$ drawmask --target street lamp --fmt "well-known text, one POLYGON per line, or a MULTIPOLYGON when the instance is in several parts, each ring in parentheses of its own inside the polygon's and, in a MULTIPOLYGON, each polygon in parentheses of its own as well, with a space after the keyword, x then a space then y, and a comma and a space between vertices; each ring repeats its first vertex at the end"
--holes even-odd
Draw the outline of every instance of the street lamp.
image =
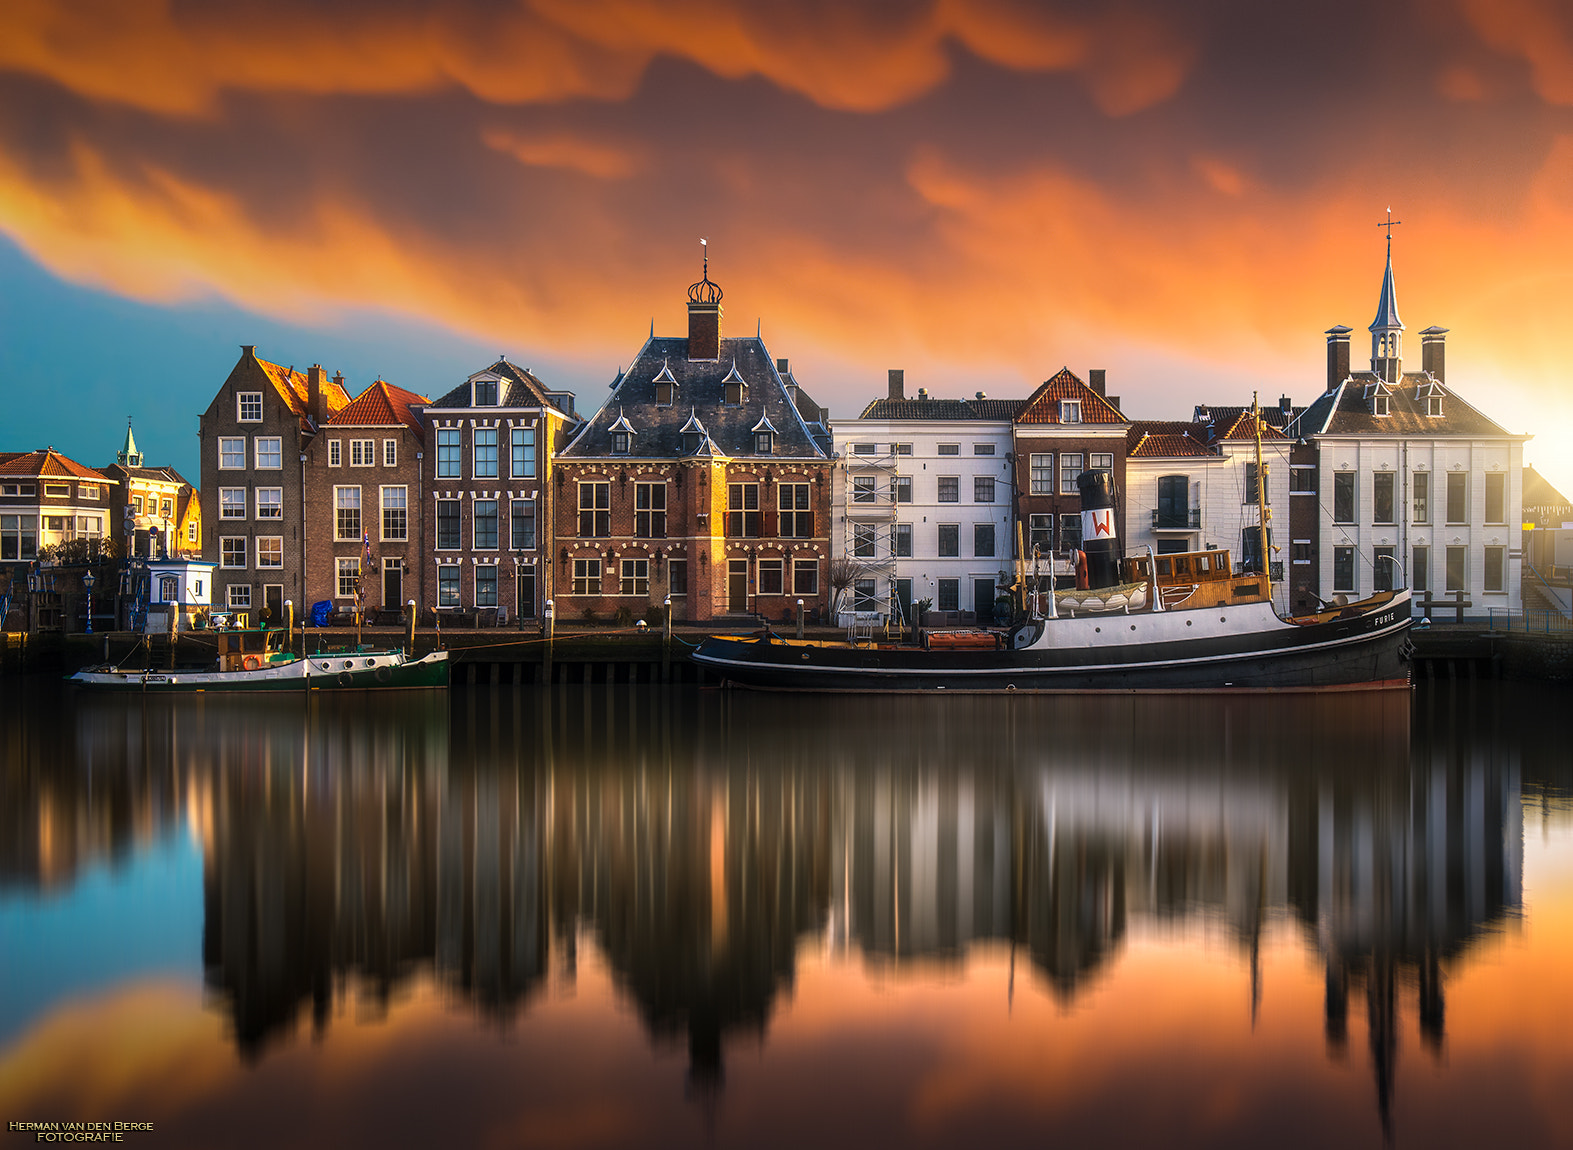
POLYGON ((88 571, 83 577, 83 582, 87 595, 86 633, 91 634, 93 630, 92 625, 92 591, 95 581, 92 571, 88 571))

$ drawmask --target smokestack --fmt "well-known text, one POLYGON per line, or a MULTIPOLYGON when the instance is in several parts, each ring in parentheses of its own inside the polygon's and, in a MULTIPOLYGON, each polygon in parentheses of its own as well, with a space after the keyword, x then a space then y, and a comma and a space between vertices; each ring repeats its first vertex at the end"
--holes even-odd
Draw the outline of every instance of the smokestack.
POLYGON ((1422 368, 1439 382, 1445 383, 1445 335, 1450 330, 1439 326, 1431 326, 1421 332, 1422 342, 1422 368))
POLYGON ((1343 325, 1338 325, 1326 331, 1327 339, 1327 390, 1331 391, 1343 383, 1350 376, 1350 336, 1352 329, 1343 325))
POLYGON ((888 369, 888 400, 904 400, 904 369, 888 369))
POLYGON ((308 370, 308 414, 319 427, 326 422, 326 406, 323 391, 325 379, 325 370, 319 365, 312 365, 308 370))
POLYGON ((1101 397, 1106 397, 1106 369, 1090 369, 1088 375, 1088 386, 1101 397))
POLYGON ((1081 548, 1087 558, 1088 584, 1089 590, 1113 586, 1119 582, 1118 565, 1122 554, 1115 509, 1117 494, 1112 473, 1101 469, 1080 472, 1076 480, 1081 500, 1082 535, 1081 548))

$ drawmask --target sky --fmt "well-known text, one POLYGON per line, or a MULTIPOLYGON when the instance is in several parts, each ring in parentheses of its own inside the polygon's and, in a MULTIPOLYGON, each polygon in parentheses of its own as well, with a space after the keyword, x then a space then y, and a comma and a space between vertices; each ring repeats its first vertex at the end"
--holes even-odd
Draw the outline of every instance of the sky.
POLYGON ((378 377, 434 397, 504 352, 592 410, 649 333, 683 334, 684 304, 706 236, 730 334, 760 332, 816 400, 846 418, 884 391, 888 367, 939 396, 1021 396, 1061 367, 1104 369, 1129 418, 1184 418, 1194 405, 1313 398, 1324 386, 1324 330, 1350 324, 1360 366, 1379 291, 1388 208, 1407 362, 1418 368, 1420 328, 1448 327, 1448 384, 1511 432, 1532 434, 1525 456, 1565 491, 1573 490, 1573 394, 1565 333, 1573 303, 1573 6, 1553 0, 1431 0, 1272 5, 1236 0, 933 0, 93 0, 6 0, 0 29, 0 451, 51 444, 90 465, 110 462, 130 416, 148 458, 197 475, 197 418, 247 342, 275 362, 343 371, 353 393, 378 377))

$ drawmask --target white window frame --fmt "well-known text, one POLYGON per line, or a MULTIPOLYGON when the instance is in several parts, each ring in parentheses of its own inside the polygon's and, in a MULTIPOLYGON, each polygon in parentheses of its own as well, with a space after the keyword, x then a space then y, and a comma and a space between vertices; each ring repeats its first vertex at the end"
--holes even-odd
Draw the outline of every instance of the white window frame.
POLYGON ((282 487, 258 487, 255 491, 255 518, 260 521, 267 521, 282 520, 283 516, 282 495, 282 487), (271 514, 265 513, 265 508, 273 508, 275 513, 271 514), (264 502, 264 495, 270 497, 264 502))
POLYGON ((247 489, 243 487, 220 487, 219 492, 219 519, 227 521, 245 520, 247 516, 247 489))
POLYGON ((274 570, 283 568, 283 536, 259 536, 255 538, 256 570, 274 570), (269 550, 277 556, 277 562, 266 562, 264 558, 264 544, 270 545, 269 550))
POLYGON ((246 440, 244 436, 220 436, 218 440, 218 470, 246 470, 246 440))
POLYGON ((222 536, 220 540, 220 569, 235 570, 248 570, 249 536, 222 536), (241 562, 235 563, 230 561, 231 555, 238 543, 241 562))
POLYGON ((376 465, 376 441, 372 439, 351 439, 349 443, 350 447, 350 467, 372 467, 376 465))
POLYGON ((407 542, 409 537, 408 529, 409 525, 408 490, 406 485, 384 485, 379 488, 379 540, 387 542, 407 542), (391 510, 403 513, 403 531, 396 534, 388 533, 388 515, 391 510), (395 506, 390 506, 389 500, 390 494, 396 492, 399 503, 395 506))
POLYGON ((1060 481, 1060 494, 1079 494, 1079 489, 1076 483, 1076 476, 1086 469, 1084 465, 1085 455, 1080 452, 1061 452, 1059 465, 1060 481), (1067 460, 1076 460, 1073 465, 1067 464, 1067 460))
POLYGON ((236 422, 241 423, 257 423, 263 421, 263 392, 237 392, 236 397, 236 422), (248 401, 254 401, 255 407, 255 415, 251 416, 246 415, 248 401))
POLYGON ((509 448, 510 470, 513 479, 534 478, 536 473, 535 444, 535 428, 531 426, 512 426, 509 432, 509 448))
POLYGON ((254 440, 254 470, 282 470, 283 466, 282 437, 278 436, 256 436, 254 440), (263 463, 263 452, 265 444, 277 444, 278 464, 270 465, 263 463))
POLYGON ((226 588, 225 598, 226 606, 231 610, 250 610, 252 603, 252 588, 250 584, 228 584, 226 588))
POLYGON ((1055 495, 1055 486, 1054 453, 1050 453, 1031 453, 1029 457, 1029 495, 1055 495))
POLYGON ((1059 422, 1063 424, 1082 424, 1082 402, 1078 399, 1061 399, 1060 404, 1060 415, 1059 422))
POLYGON ((1088 469, 1094 470, 1103 469, 1112 471, 1114 466, 1114 453, 1088 453, 1088 469))
POLYGON ((343 485, 334 487, 333 496, 334 522, 334 539, 338 542, 361 542, 365 528, 363 500, 361 496, 361 488, 357 485, 343 485), (357 527, 353 533, 345 533, 341 516, 341 512, 352 509, 341 500, 342 494, 350 491, 356 492, 353 509, 356 513, 357 527))
POLYGON ((382 466, 391 468, 397 466, 398 456, 398 439, 389 438, 383 440, 382 466))
POLYGON ((335 557, 335 599, 355 599, 361 575, 361 560, 359 555, 346 557, 342 556, 335 557), (347 576, 353 582, 348 592, 345 591, 347 576))
POLYGON ((342 466, 342 441, 335 439, 328 441, 328 466, 335 468, 342 466))

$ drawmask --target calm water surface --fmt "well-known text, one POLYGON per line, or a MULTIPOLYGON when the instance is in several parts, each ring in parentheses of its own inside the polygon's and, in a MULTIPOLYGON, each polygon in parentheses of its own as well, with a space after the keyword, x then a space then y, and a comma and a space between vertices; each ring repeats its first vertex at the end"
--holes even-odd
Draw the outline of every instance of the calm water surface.
POLYGON ((0 1121, 154 1121, 143 1146, 1022 1145, 1573 1145, 1573 777, 1568 692, 1497 684, 1340 699, 811 699, 627 687, 454 693, 452 699, 156 700, 74 697, 47 682, 0 685, 0 1121))

